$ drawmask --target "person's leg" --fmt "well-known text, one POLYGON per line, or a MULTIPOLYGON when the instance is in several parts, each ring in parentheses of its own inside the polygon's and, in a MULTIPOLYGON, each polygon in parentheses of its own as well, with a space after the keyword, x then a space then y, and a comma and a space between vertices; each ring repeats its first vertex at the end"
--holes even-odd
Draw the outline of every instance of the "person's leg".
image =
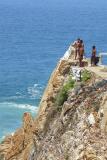
POLYGON ((97 65, 99 61, 99 57, 95 57, 95 65, 97 65))
POLYGON ((82 60, 80 56, 79 59, 79 66, 81 67, 82 60))
POLYGON ((91 58, 91 67, 93 64, 93 55, 91 58))
POLYGON ((83 56, 82 54, 81 61, 81 67, 85 66, 84 65, 83 62, 83 56))
POLYGON ((77 49, 75 52, 75 61, 77 58, 77 49))
POLYGON ((96 57, 94 55, 93 60, 94 67, 96 64, 96 57))
POLYGON ((83 67, 83 62, 82 64, 83 58, 83 54, 81 54, 80 57, 80 67, 83 67))

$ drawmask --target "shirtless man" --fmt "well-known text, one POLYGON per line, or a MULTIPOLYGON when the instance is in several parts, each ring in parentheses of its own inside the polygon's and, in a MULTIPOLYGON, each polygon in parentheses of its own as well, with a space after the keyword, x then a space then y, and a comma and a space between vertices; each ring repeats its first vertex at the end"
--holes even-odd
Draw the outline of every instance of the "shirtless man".
POLYGON ((91 66, 94 65, 95 65, 96 55, 96 46, 94 46, 93 45, 92 50, 91 62, 91 66))
POLYGON ((74 43, 73 45, 76 51, 75 52, 75 59, 76 61, 77 57, 79 57, 79 53, 80 43, 80 39, 78 38, 74 43))
POLYGON ((79 55, 79 63, 80 67, 82 67, 82 63, 84 52, 84 44, 82 40, 80 40, 79 55))

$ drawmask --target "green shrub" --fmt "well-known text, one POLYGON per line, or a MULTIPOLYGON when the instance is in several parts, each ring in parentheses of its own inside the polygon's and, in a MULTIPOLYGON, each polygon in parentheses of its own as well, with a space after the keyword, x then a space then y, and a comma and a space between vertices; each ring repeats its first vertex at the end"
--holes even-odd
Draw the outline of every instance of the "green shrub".
POLYGON ((67 100, 68 96, 68 91, 74 87, 75 81, 70 78, 69 80, 62 88, 59 92, 56 98, 56 104, 59 106, 63 105, 63 103, 67 100))
POLYGON ((91 80, 91 73, 89 71, 85 70, 82 72, 82 81, 85 82, 89 80, 90 78, 91 80))

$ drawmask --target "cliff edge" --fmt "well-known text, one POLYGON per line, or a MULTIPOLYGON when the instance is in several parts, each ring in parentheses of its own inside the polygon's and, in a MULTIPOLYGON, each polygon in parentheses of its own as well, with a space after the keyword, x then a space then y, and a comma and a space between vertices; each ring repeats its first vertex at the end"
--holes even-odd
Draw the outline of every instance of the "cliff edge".
POLYGON ((107 108, 107 76, 105 76, 107 71, 103 71, 101 67, 88 67, 88 63, 87 60, 83 60, 84 66, 82 69, 74 66, 78 65, 78 61, 74 61, 75 50, 71 45, 66 53, 60 60, 52 74, 49 81, 42 98, 40 103, 39 110, 37 117, 34 120, 29 113, 24 113, 23 120, 23 124, 21 128, 16 131, 13 135, 6 137, 0 146, 0 160, 106 160, 107 158, 107 108), (81 72, 80 80, 76 80, 74 76, 74 71, 76 67, 76 70, 81 72))

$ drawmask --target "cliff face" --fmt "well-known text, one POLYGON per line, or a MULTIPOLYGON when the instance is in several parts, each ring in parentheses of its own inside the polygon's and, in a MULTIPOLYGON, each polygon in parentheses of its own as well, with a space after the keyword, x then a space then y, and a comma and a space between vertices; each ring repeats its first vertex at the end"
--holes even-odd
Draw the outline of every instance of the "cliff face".
MULTIPOLYGON (((107 95, 107 80, 100 77, 91 71, 86 71, 87 67, 84 67, 81 72, 82 72, 82 79, 78 82, 73 80, 72 69, 75 64, 79 63, 73 60, 74 52, 75 52, 74 48, 70 47, 64 56, 59 62, 56 68, 53 72, 51 76, 39 106, 39 112, 36 118, 34 120, 29 113, 25 113, 23 117, 23 126, 11 136, 5 138, 3 142, 0 146, 0 159, 11 160, 106 160, 107 158, 107 95)), ((84 61, 84 65, 87 66, 87 61, 84 61)))

